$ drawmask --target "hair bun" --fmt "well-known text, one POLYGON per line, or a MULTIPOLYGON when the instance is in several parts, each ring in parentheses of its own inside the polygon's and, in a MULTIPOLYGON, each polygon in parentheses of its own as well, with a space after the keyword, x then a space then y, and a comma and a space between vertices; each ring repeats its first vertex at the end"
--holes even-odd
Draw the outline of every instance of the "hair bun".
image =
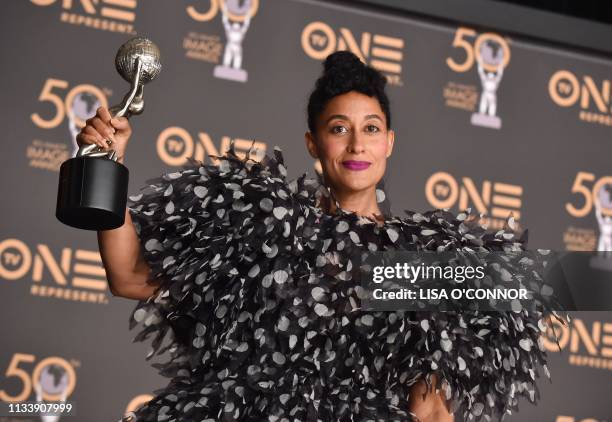
POLYGON ((353 52, 341 50, 327 56, 323 63, 323 74, 315 81, 315 86, 309 97, 307 109, 308 113, 308 129, 314 134, 317 130, 317 119, 323 111, 328 101, 339 95, 354 91, 377 99, 386 117, 387 129, 391 128, 391 117, 389 100, 385 92, 386 77, 380 71, 365 63, 353 52))
POLYGON ((326 59, 324 63, 324 71, 329 72, 333 70, 362 68, 366 66, 355 54, 349 51, 337 51, 337 52, 330 54, 326 59))

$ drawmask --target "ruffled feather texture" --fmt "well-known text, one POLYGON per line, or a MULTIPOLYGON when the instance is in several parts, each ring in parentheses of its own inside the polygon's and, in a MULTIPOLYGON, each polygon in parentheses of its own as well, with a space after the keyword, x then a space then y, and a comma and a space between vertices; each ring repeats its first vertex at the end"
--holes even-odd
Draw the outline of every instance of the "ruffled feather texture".
POLYGON ((547 309, 528 312, 367 312, 360 309, 354 277, 356 256, 366 250, 434 251, 439 250, 524 250, 527 242, 508 227, 493 234, 469 219, 465 211, 456 215, 440 209, 421 213, 406 211, 407 216, 386 218, 383 225, 341 209, 327 215, 317 206, 327 191, 319 182, 304 175, 289 182, 280 149, 260 162, 237 156, 232 146, 217 166, 191 162, 178 171, 150 181, 140 195, 130 198, 130 211, 154 278, 163 282, 152 298, 138 303, 131 317, 130 328, 140 327, 136 341, 150 340, 153 345, 147 358, 168 353, 168 361, 154 364, 171 383, 157 392, 154 398, 135 413, 137 421, 410 421, 415 419, 409 412, 409 388, 421 378, 444 392, 454 412, 468 420, 493 420, 516 410, 520 396, 535 402, 539 397, 536 380, 542 367, 549 378, 541 336, 547 309), (437 374, 437 386, 431 384, 432 374, 437 374))

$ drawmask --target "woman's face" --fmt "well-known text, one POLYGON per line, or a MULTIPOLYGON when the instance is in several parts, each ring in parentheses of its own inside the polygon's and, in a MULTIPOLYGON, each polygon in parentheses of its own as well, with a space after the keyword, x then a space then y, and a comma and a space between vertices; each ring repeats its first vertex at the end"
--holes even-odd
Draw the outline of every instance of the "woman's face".
POLYGON ((326 182, 339 193, 343 194, 370 189, 374 189, 383 176, 386 168, 386 160, 391 154, 394 141, 394 131, 387 129, 386 117, 377 99, 355 91, 350 92, 332 98, 318 118, 316 133, 307 132, 305 136, 307 147, 311 156, 320 160, 326 182))

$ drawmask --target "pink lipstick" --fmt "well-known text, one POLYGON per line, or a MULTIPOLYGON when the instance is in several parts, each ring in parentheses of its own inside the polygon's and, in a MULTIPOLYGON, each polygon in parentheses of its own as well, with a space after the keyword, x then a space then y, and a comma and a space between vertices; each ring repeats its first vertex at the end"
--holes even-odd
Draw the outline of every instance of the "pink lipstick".
POLYGON ((341 162, 346 169, 358 171, 367 169, 370 165, 372 163, 365 161, 349 160, 341 162))

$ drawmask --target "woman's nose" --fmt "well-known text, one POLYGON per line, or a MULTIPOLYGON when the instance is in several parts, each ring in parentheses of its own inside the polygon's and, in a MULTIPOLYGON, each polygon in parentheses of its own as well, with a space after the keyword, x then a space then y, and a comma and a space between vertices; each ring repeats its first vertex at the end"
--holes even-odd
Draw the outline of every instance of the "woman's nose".
POLYGON ((365 147, 363 140, 360 134, 354 134, 351 138, 349 143, 347 147, 348 152, 355 153, 359 153, 364 151, 365 147))

